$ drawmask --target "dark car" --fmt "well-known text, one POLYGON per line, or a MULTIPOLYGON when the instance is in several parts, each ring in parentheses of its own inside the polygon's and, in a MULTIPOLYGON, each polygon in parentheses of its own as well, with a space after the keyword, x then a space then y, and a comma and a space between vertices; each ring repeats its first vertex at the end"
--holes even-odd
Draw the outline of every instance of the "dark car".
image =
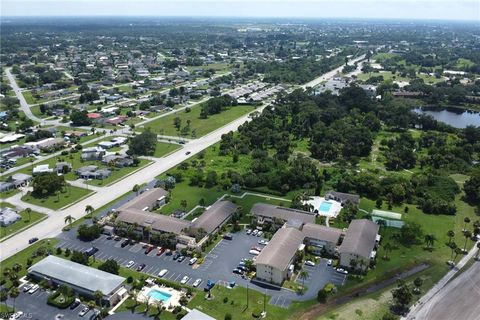
POLYGON ((182 255, 180 257, 179 256, 177 261, 179 262, 183 262, 184 261, 186 257, 182 255))
POLYGON ((181 255, 181 254, 177 252, 178 253, 175 253, 174 257, 173 255, 173 260, 177 260, 181 255))
POLYGON ((155 248, 152 246, 148 246, 145 250, 146 251, 143 253, 148 254, 155 248))
POLYGON ((110 235, 106 237, 107 240, 111 240, 114 238, 112 237, 114 236, 110 235))
POLYGON ((210 290, 215 286, 215 282, 214 282, 211 280, 207 280, 206 286, 204 287, 204 291, 206 292, 210 290))
POLYGON ((191 154, 191 153, 192 152, 188 151, 184 154, 188 155, 191 154))
POLYGON ((223 239, 230 240, 234 239, 233 238, 232 234, 225 234, 223 237, 223 239))
POLYGON ((245 273, 243 271, 237 268, 234 268, 232 272, 236 274, 242 275, 245 273))
POLYGON ((122 249, 123 248, 130 244, 130 240, 128 239, 124 240, 121 244, 122 249))
POLYGON ((69 308, 71 309, 69 310, 74 310, 76 308, 80 305, 80 300, 76 299, 75 299, 72 304, 70 304, 69 308))
POLYGON ((121 239, 121 237, 117 236, 115 236, 114 239, 114 241, 120 241, 121 239))
POLYGON ((37 239, 39 238, 35 237, 30 239, 29 240, 29 244, 31 244, 39 240, 37 239))
POLYGON ((146 264, 142 263, 143 264, 138 265, 136 269, 136 271, 141 271, 145 268, 146 264))
POLYGON ((87 256, 91 256, 95 254, 95 253, 99 251, 99 249, 95 247, 92 247, 88 249, 85 252, 85 253, 87 256))
POLYGON ((246 270, 248 269, 244 266, 239 265, 237 268, 238 269, 244 272, 248 271, 246 270))

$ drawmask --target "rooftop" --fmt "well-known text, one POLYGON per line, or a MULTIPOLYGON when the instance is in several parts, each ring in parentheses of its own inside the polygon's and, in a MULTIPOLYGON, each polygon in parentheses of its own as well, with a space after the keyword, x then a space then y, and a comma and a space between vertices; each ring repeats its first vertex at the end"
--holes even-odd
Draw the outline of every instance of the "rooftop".
POLYGON ((115 290, 124 282, 125 278, 96 269, 80 264, 51 255, 50 255, 32 266, 28 269, 28 272, 55 279, 92 292, 99 290, 105 295, 109 295, 115 290))
POLYGON ((371 253, 374 248, 376 241, 376 237, 378 233, 379 226, 373 222, 369 220, 363 219, 353 220, 352 221, 349 226, 344 239, 339 249, 339 253, 354 253, 360 256, 368 259, 370 257, 371 253))
POLYGON ((237 209, 237 205, 236 205, 230 201, 219 201, 214 204, 203 213, 200 217, 196 219, 192 226, 193 227, 198 229, 202 228, 209 234, 214 231, 214 230, 234 213, 237 209))
POLYGON ((315 223, 315 214, 311 213, 311 212, 294 209, 283 207, 262 203, 257 203, 252 207, 251 212, 255 215, 281 219, 284 221, 291 220, 298 220, 304 223, 315 223))

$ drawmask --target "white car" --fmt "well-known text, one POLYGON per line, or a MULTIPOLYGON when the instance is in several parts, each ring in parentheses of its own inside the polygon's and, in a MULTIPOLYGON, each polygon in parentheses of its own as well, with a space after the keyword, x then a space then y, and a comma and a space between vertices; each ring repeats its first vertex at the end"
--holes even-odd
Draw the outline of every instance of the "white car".
POLYGON ((327 262, 327 266, 331 266, 333 262, 332 259, 329 259, 327 262))
POLYGON ((23 315, 24 313, 21 311, 17 311, 17 312, 11 315, 9 319, 13 319, 12 320, 16 319, 20 319, 23 315))
POLYGON ((259 251, 255 250, 250 250, 249 253, 253 255, 258 255, 261 253, 259 251))
POLYGON ((166 269, 164 269, 160 271, 158 275, 160 277, 166 276, 164 275, 169 271, 166 269))
POLYGON ((254 229, 256 230, 253 230, 251 234, 254 236, 256 236, 259 231, 260 230, 254 229))
POLYGON ((197 287, 201 284, 202 280, 203 279, 198 278, 200 279, 196 279, 194 283, 192 285, 193 287, 197 287))
POLYGON ((315 265, 315 263, 309 260, 306 260, 305 263, 305 265, 314 267, 315 265))
POLYGON ((263 245, 267 245, 269 242, 263 239, 262 239, 258 241, 258 244, 263 245))
POLYGON ((246 232, 247 235, 249 235, 253 232, 252 231, 251 229, 247 229, 246 232))
POLYGON ((39 285, 36 284, 30 288, 28 292, 29 294, 33 294, 34 293, 39 289, 39 285))
POLYGON ((186 284, 190 278, 188 276, 184 276, 180 282, 182 284, 186 284))
POLYGON ((81 317, 85 316, 89 311, 90 309, 88 307, 84 307, 79 313, 78 315, 81 317))
POLYGON ((126 268, 130 268, 136 263, 134 261, 130 261, 126 264, 126 268))
POLYGON ((30 283, 26 283, 28 284, 25 284, 23 288, 23 292, 28 292, 33 286, 34 285, 30 283))
POLYGON ((343 269, 344 268, 337 268, 336 271, 343 274, 348 274, 348 271, 343 269))
POLYGON ((258 237, 261 237, 263 235, 263 231, 257 231, 259 232, 255 235, 258 237))
POLYGON ((195 257, 189 260, 189 265, 192 265, 196 263, 198 259, 195 257))

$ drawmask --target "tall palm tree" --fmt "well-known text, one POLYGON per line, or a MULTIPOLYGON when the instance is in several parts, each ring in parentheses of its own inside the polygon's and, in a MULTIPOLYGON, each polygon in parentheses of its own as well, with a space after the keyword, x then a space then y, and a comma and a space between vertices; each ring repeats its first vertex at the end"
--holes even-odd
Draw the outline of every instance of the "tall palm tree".
POLYGON ((427 249, 431 249, 432 248, 435 241, 436 241, 436 237, 432 234, 428 234, 426 235, 425 236, 425 243, 427 247, 427 249))
POLYGON ((93 297, 94 297, 96 302, 98 306, 103 307, 102 298, 103 300, 103 293, 101 291, 97 290, 93 293, 93 297))
POLYGON ((385 250, 384 259, 387 260, 388 260, 388 254, 392 249, 391 245, 389 244, 391 243, 386 243, 384 246, 384 252, 385 250))
POLYGON ((146 233, 147 235, 148 243, 150 243, 151 237, 152 227, 149 225, 145 227, 144 230, 144 234, 146 233))
POLYGON ((132 192, 136 193, 137 197, 138 195, 138 193, 140 189, 140 186, 137 184, 135 184, 132 189, 132 192))
POLYGON ((76 218, 72 217, 74 216, 69 215, 64 218, 65 224, 68 224, 69 228, 75 219, 76 221, 76 218))
POLYGON ((13 300, 13 310, 15 310, 15 303, 16 299, 19 295, 20 293, 19 289, 15 286, 14 286, 10 289, 9 294, 9 295, 13 300))
POLYGON ((302 287, 304 287, 304 281, 309 278, 309 274, 307 270, 302 270, 299 275, 299 277, 302 281, 302 287))
POLYGON ((451 250, 451 256, 450 260, 453 260, 453 256, 455 252, 455 251, 457 248, 457 244, 455 242, 451 242, 449 245, 449 247, 451 250))
POLYGON ((29 223, 31 220, 31 215, 32 209, 28 207, 25 209, 25 211, 28 215, 29 219, 29 223))
MULTIPOLYGON (((3 303, 6 301, 7 301, 8 297, 8 291, 4 288, 3 287, 0 291, 0 302, 3 303)), ((5 304, 6 309, 7 313, 9 311, 8 309, 8 305, 5 304)))
POLYGON ((466 230, 466 227, 469 222, 470 224, 470 220, 471 221, 469 217, 465 217, 464 220, 464 226, 463 230, 466 230))
POLYGON ((463 252, 466 252, 466 247, 468 240, 468 239, 472 237, 472 233, 469 231, 465 231, 464 233, 465 241, 464 245, 463 252))
POLYGON ((463 250, 462 249, 457 247, 455 250, 455 256, 453 261, 455 262, 458 256, 459 255, 463 253, 463 250))
POLYGON ((478 249, 475 256, 475 260, 478 260, 480 255, 480 242, 478 242, 477 245, 476 245, 478 249))
POLYGON ((455 235, 455 232, 453 230, 449 230, 447 233, 448 238, 449 236, 449 241, 448 243, 450 244, 452 240, 452 239, 455 235))
POLYGON ((87 205, 85 209, 85 212, 88 216, 89 214, 91 219, 91 214, 94 210, 94 209, 91 205, 87 205))
POLYGON ((23 268, 23 266, 19 263, 15 263, 12 267, 12 271, 16 273, 19 273, 23 268))

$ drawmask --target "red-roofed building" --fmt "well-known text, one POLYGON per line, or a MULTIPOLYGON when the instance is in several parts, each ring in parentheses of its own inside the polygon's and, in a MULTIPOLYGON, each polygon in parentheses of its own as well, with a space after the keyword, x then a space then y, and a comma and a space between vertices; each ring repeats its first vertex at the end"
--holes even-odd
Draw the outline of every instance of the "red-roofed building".
POLYGON ((102 115, 98 113, 88 113, 87 116, 89 119, 98 119, 102 118, 102 115))

